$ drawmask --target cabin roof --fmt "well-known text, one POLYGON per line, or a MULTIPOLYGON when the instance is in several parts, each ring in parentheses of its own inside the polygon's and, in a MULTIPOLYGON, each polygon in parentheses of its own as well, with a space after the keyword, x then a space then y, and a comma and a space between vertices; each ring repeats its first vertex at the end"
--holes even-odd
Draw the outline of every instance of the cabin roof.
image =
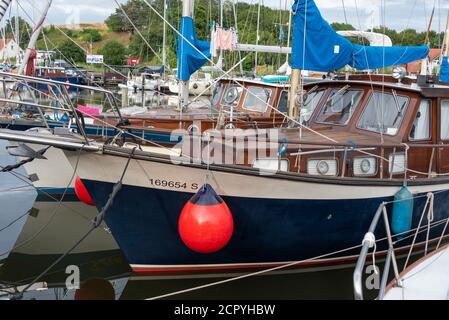
POLYGON ((322 81, 311 83, 305 84, 305 87, 313 87, 317 85, 323 86, 339 84, 346 85, 356 85, 381 87, 389 89, 404 90, 406 91, 418 93, 427 98, 432 98, 436 97, 449 98, 449 86, 445 85, 437 84, 429 84, 429 86, 421 86, 416 83, 407 84, 403 83, 395 82, 397 83, 389 82, 374 81, 356 80, 322 80, 322 81))
POLYGON ((262 85, 267 87, 280 88, 286 88, 290 86, 290 84, 289 82, 279 83, 271 83, 265 82, 261 80, 254 79, 236 78, 223 78, 222 81, 233 82, 245 83, 252 84, 262 85))

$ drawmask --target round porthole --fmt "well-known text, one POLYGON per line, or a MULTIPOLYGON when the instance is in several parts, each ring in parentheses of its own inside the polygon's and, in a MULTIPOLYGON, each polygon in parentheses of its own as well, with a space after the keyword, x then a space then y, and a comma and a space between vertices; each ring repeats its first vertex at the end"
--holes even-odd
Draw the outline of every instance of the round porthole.
POLYGON ((187 130, 188 130, 189 133, 198 133, 200 131, 198 126, 197 125, 193 125, 193 124, 189 126, 187 130))
POLYGON ((326 161, 322 160, 317 163, 317 171, 322 175, 324 175, 328 173, 329 171, 329 165, 326 161))

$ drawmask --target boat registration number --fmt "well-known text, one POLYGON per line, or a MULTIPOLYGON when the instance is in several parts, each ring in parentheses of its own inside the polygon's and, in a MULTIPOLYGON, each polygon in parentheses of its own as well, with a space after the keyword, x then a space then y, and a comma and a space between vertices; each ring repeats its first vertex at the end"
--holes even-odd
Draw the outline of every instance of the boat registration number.
POLYGON ((200 186, 196 183, 190 183, 178 181, 165 180, 161 179, 149 179, 150 183, 152 186, 168 188, 181 189, 188 190, 186 189, 194 190, 198 190, 200 186))

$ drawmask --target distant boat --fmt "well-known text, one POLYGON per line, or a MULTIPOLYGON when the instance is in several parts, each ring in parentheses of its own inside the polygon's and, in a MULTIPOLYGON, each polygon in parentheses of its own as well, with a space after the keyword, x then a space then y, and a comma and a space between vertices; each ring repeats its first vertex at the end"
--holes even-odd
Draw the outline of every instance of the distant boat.
MULTIPOLYGON (((28 178, 26 171, 22 167, 9 172, 0 172, 0 201, 1 205, 0 224, 0 266, 4 263, 13 249, 19 236, 22 231, 35 202, 37 196, 37 192, 28 178)), ((7 166, 16 164, 21 160, 17 156, 12 156, 8 153, 6 148, 11 146, 7 141, 0 141, 0 170, 7 166)))
POLYGON ((390 283, 387 288, 385 293, 384 300, 449 300, 449 244, 420 259, 410 266, 400 274, 401 283, 400 287, 395 280, 390 283))

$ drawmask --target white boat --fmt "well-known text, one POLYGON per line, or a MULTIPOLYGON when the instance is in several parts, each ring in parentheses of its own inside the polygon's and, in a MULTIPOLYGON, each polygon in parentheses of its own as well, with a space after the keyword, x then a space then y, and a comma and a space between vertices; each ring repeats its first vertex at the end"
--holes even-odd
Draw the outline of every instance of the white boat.
MULTIPOLYGON (((204 96, 212 96, 214 89, 214 82, 210 73, 195 72, 192 76, 189 82, 189 94, 197 96, 199 95, 204 96)), ((167 85, 169 93, 174 94, 179 94, 179 85, 177 80, 172 79, 168 81, 167 85)))
MULTIPOLYGON (((45 154, 46 159, 36 159, 23 167, 24 174, 37 176, 38 180, 33 182, 34 186, 39 192, 34 207, 35 215, 30 217, 25 225, 16 245, 15 253, 30 255, 58 255, 62 254, 90 229, 92 220, 98 213, 96 207, 86 205, 80 201, 75 194, 74 188, 73 169, 61 149, 51 148, 45 154)), ((74 254, 117 250, 118 246, 104 224, 95 231, 72 252, 74 254)), ((28 145, 33 148, 41 150, 42 146, 28 145)), ((45 132, 45 129, 36 129, 36 131, 45 132)))
POLYGON ((449 244, 425 256, 404 270, 400 275, 401 284, 399 287, 396 281, 391 282, 386 289, 384 300, 449 300, 449 244))
POLYGON ((160 78, 160 74, 148 74, 144 73, 139 76, 133 76, 129 79, 128 79, 126 84, 118 84, 119 88, 124 89, 128 89, 128 91, 135 91, 139 90, 139 91, 143 90, 152 91, 157 90, 159 86, 163 84, 163 82, 160 78))
MULTIPOLYGON (((0 172, 0 201, 1 205, 0 214, 0 266, 5 262, 13 248, 28 218, 28 214, 32 208, 37 196, 37 192, 29 180, 23 166, 10 172, 0 172)), ((20 161, 17 157, 9 155, 5 147, 11 145, 5 141, 0 141, 0 168, 10 165, 14 165, 20 161)))

